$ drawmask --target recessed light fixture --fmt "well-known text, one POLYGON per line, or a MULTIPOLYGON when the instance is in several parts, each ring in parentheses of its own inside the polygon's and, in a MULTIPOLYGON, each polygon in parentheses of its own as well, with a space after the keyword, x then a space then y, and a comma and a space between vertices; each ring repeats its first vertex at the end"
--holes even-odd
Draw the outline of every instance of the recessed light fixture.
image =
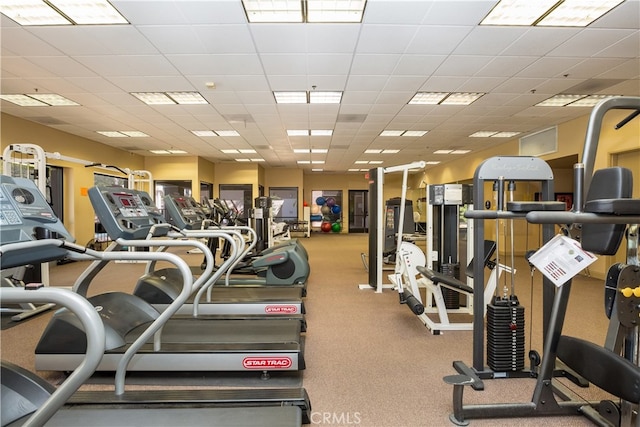
POLYGON ((313 129, 310 132, 312 137, 313 136, 332 136, 333 132, 333 130, 329 129, 328 130, 318 129, 313 129))
POLYGON ((95 131, 98 133, 104 136, 116 138, 123 137, 149 137, 149 135, 143 132, 139 131, 95 131))
POLYGON ((422 137, 429 132, 425 130, 383 130, 379 136, 388 137, 396 137, 400 136, 407 137, 422 137))
POLYGON ((0 95, 0 99, 13 103, 20 106, 78 106, 79 104, 60 95, 56 94, 32 93, 34 94, 4 94, 0 95))
POLYGON ((534 105, 536 106, 569 107, 592 107, 602 100, 614 97, 614 95, 581 95, 559 94, 534 105))
POLYGON ((469 105, 484 95, 484 93, 474 92, 418 92, 414 96, 409 102, 409 104, 443 105, 469 105))
POLYGON ((209 104, 203 96, 197 92, 131 92, 132 95, 148 105, 168 105, 179 104, 183 105, 202 104, 209 104))
POLYGON ((190 132, 199 137, 211 137, 218 136, 214 131, 210 130, 192 130, 190 132))
POLYGON ((515 136, 521 133, 519 132, 497 131, 478 131, 468 136, 470 137, 479 138, 485 137, 502 138, 507 138, 515 136))
POLYGON ((624 0, 538 0, 534 1, 526 0, 501 0, 482 21, 479 25, 525 26, 585 27, 620 4, 624 0))
POLYGON ((273 92, 276 103, 281 104, 302 103, 325 104, 337 104, 341 102, 342 92, 338 91, 327 92, 323 91, 314 91, 310 92, 300 91, 276 91, 278 92, 273 92))
POLYGON ((361 22, 364 10, 366 4, 366 0, 353 0, 347 1, 329 2, 321 0, 281 1, 241 0, 246 13, 247 18, 250 23, 263 23, 267 22, 276 23, 296 23, 311 22, 315 23, 324 22, 361 22))
POLYGON ((366 151, 365 149, 365 154, 396 154, 401 150, 395 149, 367 149, 366 151))
POLYGON ((321 168, 312 168, 312 170, 311 168, 312 172, 321 172, 324 170, 321 168))
POLYGON ((434 154, 466 154, 470 152, 472 150, 448 150, 442 149, 444 150, 438 150, 434 151, 434 154))
POLYGON ((237 137, 241 135, 237 132, 238 131, 233 130, 216 130, 214 131, 218 136, 223 137, 237 137))
POLYGON ((287 135, 290 136, 309 136, 309 130, 287 130, 287 135))
POLYGON ((322 160, 298 160, 297 163, 300 164, 323 164, 326 162, 322 160))
POLYGON ((127 20, 106 0, 87 0, 83 1, 71 0, 7 0, 0 3, 0 12, 19 24, 24 26, 37 25, 41 26, 48 25, 60 25, 119 24, 128 24, 127 20))
POLYGON ((220 150, 222 153, 229 154, 254 154, 257 152, 253 149, 222 149, 220 150))

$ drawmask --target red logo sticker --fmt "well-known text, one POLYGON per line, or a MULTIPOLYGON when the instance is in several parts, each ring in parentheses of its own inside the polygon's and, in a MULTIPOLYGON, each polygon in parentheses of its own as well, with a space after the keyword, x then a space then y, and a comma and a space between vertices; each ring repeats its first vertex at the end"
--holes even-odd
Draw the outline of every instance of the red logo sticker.
POLYGON ((270 305, 265 307, 265 313, 270 314, 294 314, 298 312, 298 310, 297 306, 293 305, 270 305))
POLYGON ((243 360, 243 367, 246 369, 287 369, 292 366, 292 362, 291 358, 287 357, 248 357, 243 360))

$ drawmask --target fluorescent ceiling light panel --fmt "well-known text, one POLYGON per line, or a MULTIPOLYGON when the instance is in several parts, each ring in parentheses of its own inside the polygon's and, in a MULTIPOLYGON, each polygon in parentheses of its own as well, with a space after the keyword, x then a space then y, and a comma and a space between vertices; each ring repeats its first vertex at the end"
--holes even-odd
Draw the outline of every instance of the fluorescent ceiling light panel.
POLYGON ((382 164, 385 162, 381 160, 372 160, 367 163, 372 164, 382 164))
POLYGON ((311 168, 312 172, 321 172, 324 170, 321 168, 312 168, 312 170, 311 168))
POLYGON ((76 106, 81 105, 60 95, 56 94, 43 94, 36 93, 32 94, 25 94, 28 96, 36 99, 52 106, 76 106))
POLYGON ((123 134, 129 137, 149 137, 149 135, 143 132, 139 131, 119 131, 123 134))
POLYGON ((405 132, 402 130, 383 130, 380 134, 379 136, 391 137, 395 137, 400 136, 405 132))
POLYGON ((125 134, 118 131, 95 131, 98 133, 104 136, 115 138, 128 137, 125 134))
POLYGON ((275 1, 267 0, 241 0, 247 15, 248 21, 252 23, 279 22, 294 22, 303 23, 302 1, 298 0, 279 0, 275 1))
POLYGON ((450 93, 446 92, 417 92, 409 102, 409 104, 434 105, 438 104, 450 93))
POLYGON ((186 105, 209 104, 200 93, 196 92, 169 92, 165 93, 178 104, 186 105))
POLYGON ((281 92, 273 92, 277 104, 282 104, 303 103, 307 103, 307 92, 301 91, 297 92, 289 91, 281 92))
POLYGON ((449 154, 458 154, 458 155, 462 154, 466 154, 470 152, 472 150, 454 150, 449 154))
POLYGON ((309 164, 312 162, 308 160, 299 160, 298 159, 297 164, 309 164))
POLYGON ((572 102, 574 102, 585 97, 587 95, 577 95, 563 94, 559 94, 538 103, 534 106, 555 107, 565 106, 572 102))
POLYGON ((401 150, 395 149, 386 149, 382 151, 382 154, 396 154, 401 150))
POLYGON ((101 24, 126 24, 129 22, 106 0, 85 0, 81 1, 75 0, 46 0, 75 23, 80 25, 101 24))
POLYGON ((237 158, 239 159, 234 159, 238 162, 250 162, 251 160, 247 158, 237 158))
POLYGON ((350 168, 349 167, 348 172, 360 172, 361 170, 357 168, 350 168))
POLYGON ((508 138, 513 137, 519 134, 520 134, 520 132, 516 132, 502 131, 503 132, 498 132, 491 136, 491 137, 496 138, 508 138))
POLYGON ((313 104, 340 104, 342 96, 342 92, 320 92, 312 91, 310 93, 309 102, 313 104))
POLYGON ((564 0, 546 16, 535 25, 542 26, 585 27, 611 10, 620 4, 624 0, 564 0))
POLYGON ((484 95, 484 93, 452 93, 444 99, 439 105, 469 105, 484 95))
POLYGON ((20 94, 16 94, 14 95, 0 95, 0 99, 7 101, 20 106, 50 106, 43 102, 37 100, 28 96, 20 94))
POLYGON ((210 130, 195 130, 190 132, 199 137, 209 137, 218 136, 214 131, 210 130))
POLYGON ((238 131, 233 130, 215 130, 215 132, 218 136, 223 137, 237 137, 241 135, 237 132, 238 131))
POLYGON ((255 154, 256 152, 256 150, 252 149, 238 149, 239 153, 246 154, 255 154))
POLYGON ((310 153, 310 149, 294 149, 293 152, 297 154, 308 154, 310 153))
POLYGON ((239 154, 239 151, 235 149, 222 149, 220 150, 222 153, 229 154, 239 154))
POLYGON ((367 149, 366 151, 365 149, 365 154, 380 154, 382 151, 382 149, 367 149))
POLYGON ((249 160, 252 162, 264 162, 265 160, 261 158, 253 158, 249 160))
POLYGON ((311 153, 314 154, 324 154, 328 153, 328 149, 311 149, 311 153))
POLYGON ((177 103, 170 98, 164 93, 160 92, 134 92, 130 93, 141 101, 148 105, 172 105, 177 103))
POLYGON ((359 169, 359 172, 369 172, 369 169, 359 169))
POLYGON ((309 134, 309 130, 287 130, 287 135, 290 136, 308 136, 309 134))
POLYGON ((402 136, 415 137, 421 137, 425 135, 428 131, 414 131, 406 130, 402 135, 402 136))
POLYGON ((434 154, 449 154, 454 150, 436 150, 435 152, 434 150, 434 154))
POLYGON ((311 136, 332 136, 333 130, 315 130, 313 129, 309 132, 311 132, 311 136))
POLYGON ((370 162, 366 161, 359 160, 354 162, 356 164, 367 164, 370 162))
POLYGON ((592 107, 602 100, 607 99, 613 97, 613 95, 590 95, 586 97, 578 100, 567 105, 569 107, 592 107))
POLYGON ((470 137, 479 138, 490 137, 498 133, 498 131, 478 131, 470 135, 468 136, 470 137))
POLYGON ((2 1, 0 4, 0 12, 13 20, 19 24, 24 26, 37 25, 72 25, 70 21, 61 15, 42 0, 15 0, 11 1, 2 1))
POLYGON ((366 2, 366 0, 329 1, 323 0, 306 0, 307 7, 306 8, 307 17, 306 22, 312 23, 325 22, 357 23, 361 22, 366 2))
POLYGON ((168 153, 171 154, 187 154, 187 152, 183 150, 171 149, 166 151, 170 152, 168 153))
POLYGON ((532 25, 543 15, 559 1, 557 0, 502 0, 495 6, 485 18, 481 21, 480 25, 498 25, 525 26, 532 25))

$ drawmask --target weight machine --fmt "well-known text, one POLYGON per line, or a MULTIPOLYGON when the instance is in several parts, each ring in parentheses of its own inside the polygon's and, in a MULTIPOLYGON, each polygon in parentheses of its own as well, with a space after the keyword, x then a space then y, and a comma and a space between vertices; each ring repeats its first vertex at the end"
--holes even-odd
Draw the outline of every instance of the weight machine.
MULTIPOLYGON (((399 172, 403 172, 403 178, 401 198, 400 202, 396 250, 400 250, 403 235, 408 172, 411 169, 422 169, 426 166, 426 162, 420 161, 408 164, 385 168, 374 168, 369 171, 369 204, 370 226, 368 245, 369 250, 368 283, 359 285, 359 289, 374 289, 376 293, 381 293, 383 289, 391 289, 395 285, 383 283, 383 254, 385 243, 385 221, 383 205, 383 194, 384 174, 399 172)), ((396 271, 400 271, 400 257, 396 255, 396 271)))
MULTIPOLYGON (((484 328, 478 317, 474 326, 474 365, 469 369, 460 362, 454 362, 454 366, 461 374, 444 377, 445 382, 453 385, 453 412, 449 419, 456 424, 465 426, 470 418, 490 418, 583 415, 599 425, 630 425, 640 399, 640 370, 637 365, 638 323, 638 298, 640 277, 633 278, 637 291, 628 286, 622 289, 617 285, 614 291, 606 290, 612 301, 605 304, 611 308, 611 321, 624 332, 613 334, 617 338, 607 340, 607 346, 602 347, 574 337, 562 336, 562 329, 571 287, 571 276, 560 278, 565 281, 556 286, 546 273, 543 279, 543 309, 544 351, 531 402, 463 405, 463 391, 466 384, 481 390, 482 378, 511 377, 507 372, 496 374, 485 369, 483 361, 483 342, 484 328), (621 409, 611 401, 592 403, 584 401, 563 385, 553 380, 558 360, 564 362, 567 366, 585 379, 621 400, 621 409), (618 346, 623 337, 626 344, 618 346)), ((632 175, 630 170, 622 168, 608 168, 593 172, 597 144, 604 114, 611 109, 623 109, 640 110, 640 97, 618 97, 602 101, 594 107, 589 119, 582 161, 574 166, 575 191, 573 211, 565 212, 564 208, 558 209, 550 202, 512 202, 502 211, 503 201, 499 199, 497 211, 474 211, 468 214, 482 224, 485 219, 500 218, 524 218, 531 223, 542 224, 544 242, 550 242, 554 224, 581 224, 581 243, 584 250, 603 255, 612 255, 617 251, 628 224, 640 224, 640 199, 631 199, 632 175)), ((535 157, 490 158, 476 170, 474 185, 485 180, 500 180, 503 186, 506 173, 516 174, 518 179, 542 181, 542 200, 550 200, 552 195, 552 178, 549 166, 535 157)), ((476 243, 484 234, 482 227, 476 226, 476 243)), ((474 273, 479 272, 479 265, 474 265, 474 273)))

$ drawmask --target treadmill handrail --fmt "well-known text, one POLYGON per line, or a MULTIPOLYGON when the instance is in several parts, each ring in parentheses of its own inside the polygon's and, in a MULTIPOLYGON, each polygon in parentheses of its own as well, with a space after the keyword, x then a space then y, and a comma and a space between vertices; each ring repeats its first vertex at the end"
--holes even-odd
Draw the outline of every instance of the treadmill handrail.
MULTIPOLYGON (((105 351, 105 332, 102 320, 92 305, 83 297, 69 290, 61 288, 44 287, 33 290, 29 290, 22 288, 4 288, 0 289, 0 300, 9 303, 54 303, 65 307, 75 314, 82 324, 87 336, 87 348, 85 356, 82 362, 74 371, 56 390, 41 407, 36 410, 22 426, 42 426, 50 419, 95 371, 100 363, 105 351)), ((10 245, 3 245, 3 250, 10 245)), ((33 241, 38 244, 43 241, 33 241)))

